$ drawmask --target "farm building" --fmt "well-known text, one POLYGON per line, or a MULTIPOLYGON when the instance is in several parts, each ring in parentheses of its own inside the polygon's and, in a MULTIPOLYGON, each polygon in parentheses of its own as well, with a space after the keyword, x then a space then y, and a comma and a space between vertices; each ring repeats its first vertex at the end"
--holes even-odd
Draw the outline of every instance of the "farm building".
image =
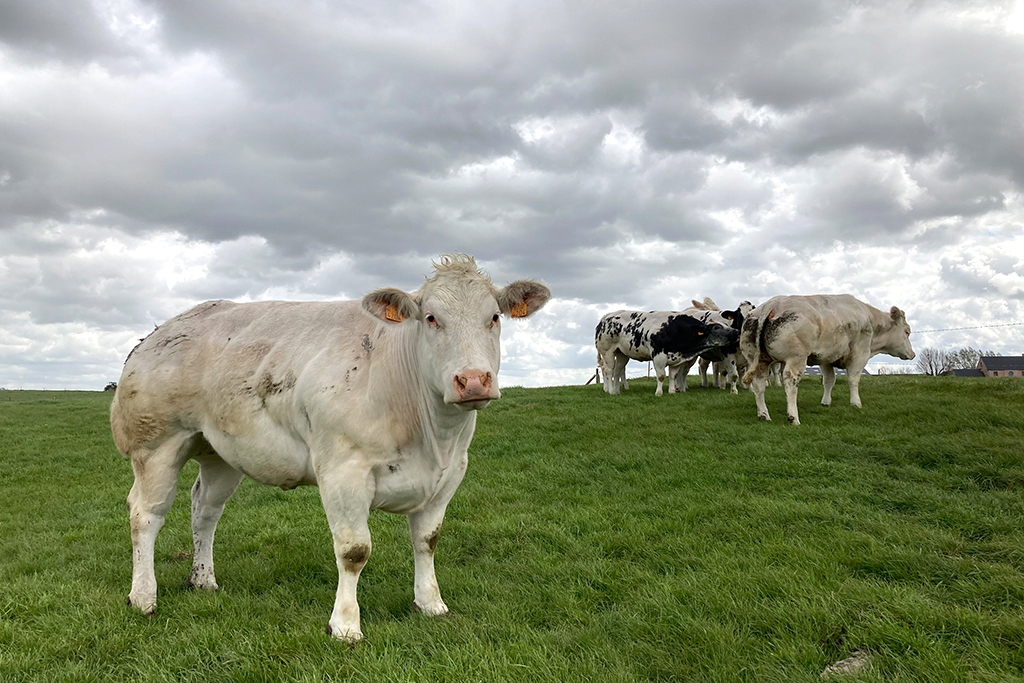
POLYGON ((977 368, 987 377, 1024 377, 1024 354, 1017 356, 982 356, 979 360, 977 368))
POLYGON ((978 369, 958 369, 945 370, 942 374, 944 376, 967 377, 985 377, 984 373, 978 369))

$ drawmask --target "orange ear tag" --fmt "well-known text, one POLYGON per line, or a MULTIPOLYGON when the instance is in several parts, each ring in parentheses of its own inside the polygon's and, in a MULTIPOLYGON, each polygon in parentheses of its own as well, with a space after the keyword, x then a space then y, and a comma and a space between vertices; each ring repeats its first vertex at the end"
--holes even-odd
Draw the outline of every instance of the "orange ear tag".
POLYGON ((524 302, 520 301, 512 306, 510 310, 510 314, 512 318, 517 318, 526 317, 528 313, 528 305, 524 302))
POLYGON ((399 311, 397 306, 393 304, 388 304, 385 309, 385 318, 390 321, 395 322, 402 322, 404 318, 399 311))

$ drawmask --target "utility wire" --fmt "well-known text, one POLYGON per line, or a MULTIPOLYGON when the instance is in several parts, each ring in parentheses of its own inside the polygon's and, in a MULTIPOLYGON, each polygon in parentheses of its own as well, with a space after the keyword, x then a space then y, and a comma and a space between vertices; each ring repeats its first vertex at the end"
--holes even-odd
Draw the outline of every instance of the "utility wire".
POLYGON ((965 327, 948 328, 929 330, 912 330, 916 334, 920 334, 938 332, 968 330, 994 328, 1024 325, 1024 322, 1015 322, 1011 323, 965 327))

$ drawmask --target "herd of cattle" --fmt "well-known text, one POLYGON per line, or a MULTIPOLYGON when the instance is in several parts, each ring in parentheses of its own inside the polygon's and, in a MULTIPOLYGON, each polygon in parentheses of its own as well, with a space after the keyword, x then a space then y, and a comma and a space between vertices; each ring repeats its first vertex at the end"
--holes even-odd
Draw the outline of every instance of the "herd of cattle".
POLYGON ((823 405, 831 405, 831 391, 835 382, 835 367, 848 371, 851 404, 860 408, 859 386, 860 376, 870 358, 882 352, 907 361, 915 357, 909 338, 911 331, 903 311, 893 305, 888 314, 849 295, 817 295, 809 296, 776 296, 757 308, 745 300, 734 310, 721 311, 709 297, 682 311, 616 311, 603 316, 595 330, 599 377, 603 375, 605 392, 616 394, 628 387, 624 370, 629 360, 652 361, 657 379, 656 395, 661 397, 666 373, 670 392, 686 391, 686 375, 699 357, 703 385, 707 385, 706 368, 713 363, 715 385, 727 381, 735 394, 740 370, 744 370, 743 381, 754 393, 759 419, 771 420, 763 397, 770 372, 780 373, 785 388, 789 423, 798 424, 797 395, 799 381, 807 365, 820 365, 824 387, 823 405))
MULTIPOLYGON (((112 402, 110 418, 115 445, 131 462, 135 479, 128 496, 133 566, 128 604, 150 615, 157 607, 154 544, 176 493, 178 475, 188 460, 197 460, 200 472, 190 492, 194 549, 189 586, 216 591, 212 546, 223 507, 245 476, 281 489, 317 485, 333 539, 339 580, 327 632, 350 644, 362 639, 356 585, 372 549, 368 520, 371 508, 407 515, 414 554, 414 605, 425 615, 447 614, 434 573, 434 555, 446 509, 465 473, 478 410, 498 398, 501 317, 529 317, 550 299, 550 290, 538 282, 522 279, 499 289, 467 255, 443 255, 422 288, 410 293, 394 288, 377 289, 356 302, 205 302, 157 327, 129 353, 112 402)), ((912 359, 904 314, 894 307, 889 316, 848 296, 834 297, 778 297, 756 308, 743 303, 734 311, 717 311, 709 300, 690 311, 675 313, 617 312, 603 318, 597 334, 608 392, 618 393, 627 358, 653 359, 659 370, 659 395, 665 367, 669 369, 669 391, 675 391, 677 372, 699 356, 721 364, 733 386, 742 363, 757 395, 758 413, 767 420, 763 394, 772 360, 784 363, 791 420, 796 423, 796 382, 806 363, 821 363, 828 400, 835 365, 850 370, 852 400, 857 406, 856 377, 870 356, 881 351, 912 359)))

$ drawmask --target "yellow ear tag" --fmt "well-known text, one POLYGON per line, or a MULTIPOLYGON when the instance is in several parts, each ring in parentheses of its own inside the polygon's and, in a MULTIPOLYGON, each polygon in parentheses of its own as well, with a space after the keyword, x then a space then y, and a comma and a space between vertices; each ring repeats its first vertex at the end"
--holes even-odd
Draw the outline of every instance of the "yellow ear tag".
POLYGON ((390 321, 395 322, 402 322, 404 318, 399 311, 397 306, 393 304, 388 304, 385 309, 385 318, 390 321))
POLYGON ((528 305, 524 302, 520 301, 512 306, 510 310, 510 314, 512 318, 517 318, 526 317, 528 313, 528 305))

